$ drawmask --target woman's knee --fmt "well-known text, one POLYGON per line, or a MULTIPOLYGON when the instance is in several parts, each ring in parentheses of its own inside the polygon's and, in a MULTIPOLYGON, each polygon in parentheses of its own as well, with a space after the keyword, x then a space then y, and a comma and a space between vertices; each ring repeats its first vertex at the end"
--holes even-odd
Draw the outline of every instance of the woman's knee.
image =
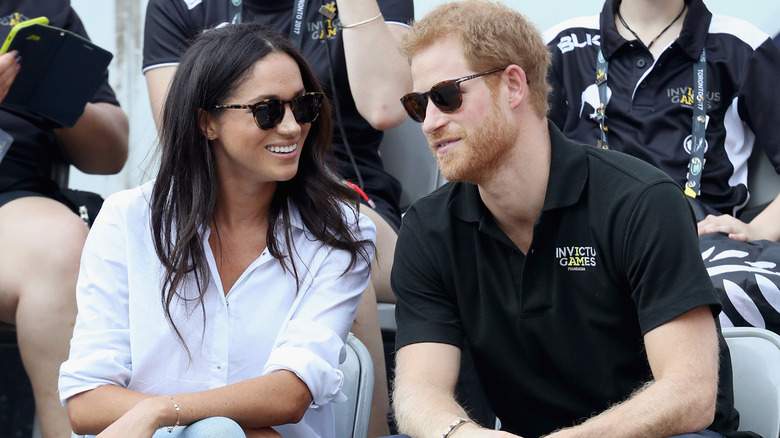
POLYGON ((161 428, 154 434, 153 438, 203 438, 214 437, 237 438, 245 438, 246 436, 242 428, 232 419, 224 417, 211 417, 196 422, 186 427, 174 429, 172 433, 168 433, 168 428, 161 428))

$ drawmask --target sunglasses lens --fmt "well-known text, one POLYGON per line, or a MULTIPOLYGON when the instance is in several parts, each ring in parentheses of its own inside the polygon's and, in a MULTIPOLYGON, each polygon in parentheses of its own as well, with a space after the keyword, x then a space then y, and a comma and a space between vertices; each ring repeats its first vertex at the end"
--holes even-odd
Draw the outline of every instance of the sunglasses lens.
POLYGON ((410 118, 416 122, 421 123, 424 121, 426 113, 427 103, 427 97, 420 93, 408 93, 401 98, 402 104, 410 118))
POLYGON ((284 107, 281 101, 274 99, 268 99, 268 100, 258 103, 254 111, 254 118, 258 127, 263 130, 269 130, 274 128, 282 121, 284 114, 284 107))
POLYGON ((462 96, 461 91, 457 84, 453 81, 445 81, 435 85, 431 90, 430 94, 432 102, 443 112, 450 113, 459 109, 462 103, 462 96))
POLYGON ((300 124, 306 124, 314 122, 317 118, 319 114, 322 102, 322 97, 320 94, 308 93, 293 99, 293 114, 296 121, 300 124))

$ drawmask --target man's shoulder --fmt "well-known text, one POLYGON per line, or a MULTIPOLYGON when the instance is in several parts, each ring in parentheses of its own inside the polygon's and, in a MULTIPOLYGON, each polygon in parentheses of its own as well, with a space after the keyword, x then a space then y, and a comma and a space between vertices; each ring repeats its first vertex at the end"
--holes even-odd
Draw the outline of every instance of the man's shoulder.
POLYGON ((600 179, 604 178, 613 181, 614 185, 630 185, 645 186, 660 183, 668 183, 675 184, 673 180, 661 170, 637 158, 622 152, 610 150, 604 150, 583 145, 584 150, 586 154, 591 178, 596 177, 600 179))
POLYGON ((596 48, 600 47, 601 36, 599 15, 586 16, 578 17, 566 20, 555 25, 543 32, 543 39, 546 45, 557 48, 562 53, 572 52, 576 49, 589 48, 596 48))
POLYGON ((430 193, 413 202, 404 216, 415 217, 413 216, 421 217, 426 219, 433 218, 440 220, 450 216, 449 207, 453 198, 460 190, 460 186, 464 183, 459 183, 447 182, 430 193))

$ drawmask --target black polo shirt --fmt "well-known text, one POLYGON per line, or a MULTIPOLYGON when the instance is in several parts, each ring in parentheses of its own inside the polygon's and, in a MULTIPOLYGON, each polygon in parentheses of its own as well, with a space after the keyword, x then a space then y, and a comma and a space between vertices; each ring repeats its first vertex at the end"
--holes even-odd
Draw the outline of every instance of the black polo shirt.
MULTIPOLYGON (((551 123, 552 164, 543 211, 535 224, 532 245, 525 256, 501 230, 481 200, 475 184, 450 183, 415 203, 405 215, 399 234, 391 282, 397 297, 397 348, 420 342, 446 343, 460 347, 465 335, 472 347, 476 367, 491 406, 507 431, 528 437, 542 436, 558 428, 572 426, 624 399, 652 377, 643 346, 643 334, 699 306, 711 306, 715 313, 720 311, 719 300, 701 260, 695 229, 695 220, 680 188, 659 170, 625 154, 571 143, 551 123)), ((732 407, 730 361, 724 360, 721 384, 726 396, 720 400, 714 430, 725 433, 736 428, 732 407)))
POLYGON ((707 55, 707 114, 709 118, 706 131, 707 148, 702 183, 701 200, 722 212, 736 215, 748 200, 748 160, 755 147, 763 150, 780 173, 780 87, 776 86, 780 67, 780 50, 768 36, 746 21, 711 13, 701 0, 687 0, 690 8, 678 38, 655 60, 644 45, 636 41, 628 41, 619 34, 614 21, 619 0, 607 0, 600 15, 568 20, 544 32, 551 51, 553 62, 549 77, 552 87, 550 117, 568 138, 594 146, 599 138, 599 125, 594 113, 600 102, 595 82, 597 55, 600 49, 609 63, 608 76, 609 97, 606 111, 609 146, 650 163, 667 173, 681 186, 685 183, 690 153, 685 141, 691 134, 694 80, 693 67, 704 47, 707 55))

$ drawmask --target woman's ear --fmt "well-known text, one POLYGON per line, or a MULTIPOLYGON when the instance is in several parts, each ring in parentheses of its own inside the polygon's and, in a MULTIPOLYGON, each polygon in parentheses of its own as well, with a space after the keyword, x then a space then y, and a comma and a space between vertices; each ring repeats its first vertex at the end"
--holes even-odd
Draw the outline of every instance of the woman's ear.
POLYGON ((212 140, 216 139, 216 135, 214 131, 213 124, 213 119, 210 113, 201 108, 202 109, 198 109, 198 115, 200 128, 202 133, 208 140, 212 140))

